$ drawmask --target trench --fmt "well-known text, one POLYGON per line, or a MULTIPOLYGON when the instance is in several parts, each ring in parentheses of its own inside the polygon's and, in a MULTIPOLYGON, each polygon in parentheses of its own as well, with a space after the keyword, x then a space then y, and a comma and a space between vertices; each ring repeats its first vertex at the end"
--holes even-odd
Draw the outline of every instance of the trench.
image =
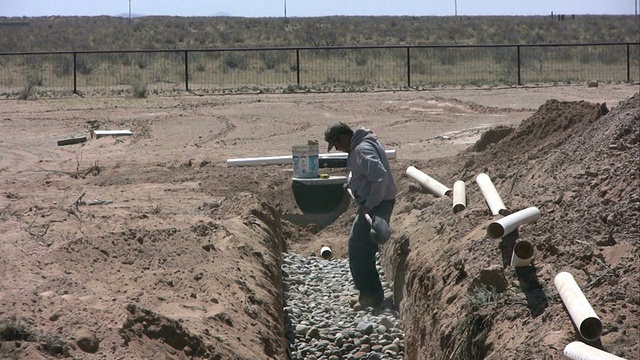
MULTIPOLYGON (((385 293, 385 300, 382 306, 376 308, 364 307, 357 302, 358 293, 352 281, 348 258, 322 257, 318 248, 317 254, 305 256, 291 252, 283 252, 282 257, 283 309, 285 334, 289 359, 325 359, 330 360, 353 359, 405 359, 405 336, 402 319, 394 300, 393 284, 388 281, 385 270, 382 247, 376 257, 377 267, 385 293)), ((317 225, 320 231, 335 221, 349 206, 350 198, 346 198, 335 210, 326 214, 282 215, 281 217, 299 226, 317 225)), ((395 277, 394 283, 397 288, 398 273, 395 277)))

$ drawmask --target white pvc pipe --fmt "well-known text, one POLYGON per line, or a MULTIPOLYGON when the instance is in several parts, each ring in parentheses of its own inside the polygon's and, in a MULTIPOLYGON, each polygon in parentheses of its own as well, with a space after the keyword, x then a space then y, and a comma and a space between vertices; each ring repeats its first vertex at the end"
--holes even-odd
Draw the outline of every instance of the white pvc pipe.
POLYGON ((519 227, 519 226, 533 222, 539 219, 541 215, 540 210, 536 207, 529 207, 529 208, 521 210, 489 224, 487 228, 487 235, 494 240, 505 236, 519 227))
POLYGON ((466 186, 463 180, 459 180, 454 183, 453 190, 453 213, 457 213, 465 209, 466 209, 466 186))
MULTIPOLYGON (((285 165, 293 163, 293 155, 284 155, 286 156, 264 157, 241 158, 231 159, 227 159, 226 162, 228 167, 237 166, 249 166, 272 165, 285 165)), ((319 154, 319 160, 327 159, 347 159, 348 155, 347 153, 336 152, 338 153, 331 153, 319 154)), ((390 159, 396 159, 396 150, 386 150, 385 152, 389 160, 390 159)))
POLYGON ((530 265, 533 259, 534 253, 534 249, 531 243, 527 241, 518 241, 514 246, 512 254, 511 263, 511 267, 525 267, 530 265))
POLYGON ((451 193, 451 189, 447 187, 423 172, 419 170, 413 166, 409 166, 406 170, 407 175, 415 180, 428 190, 434 194, 440 196, 448 195, 451 193))
POLYGON ((325 246, 321 248, 320 252, 320 256, 324 259, 328 259, 332 257, 332 251, 330 247, 326 246, 325 246))
POLYGON ((601 350, 578 341, 574 341, 566 346, 563 353, 568 359, 577 360, 625 360, 625 359, 601 350))
POLYGON ((603 330, 603 324, 591 306, 572 275, 567 272, 561 272, 554 278, 554 283, 572 320, 583 338, 589 341, 594 341, 600 338, 603 330))
POLYGON ((487 174, 481 173, 476 177, 476 181, 479 186, 487 204, 489 207, 493 215, 497 215, 500 214, 504 215, 508 215, 509 213, 504 204, 493 183, 487 174))

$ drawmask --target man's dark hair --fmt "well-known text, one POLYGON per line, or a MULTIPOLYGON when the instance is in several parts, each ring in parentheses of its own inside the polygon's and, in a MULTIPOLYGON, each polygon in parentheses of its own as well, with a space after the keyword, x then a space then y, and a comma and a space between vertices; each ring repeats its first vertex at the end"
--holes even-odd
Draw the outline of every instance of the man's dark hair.
POLYGON ((342 122, 338 122, 328 127, 325 131, 325 141, 326 141, 332 144, 337 141, 339 136, 343 134, 350 135, 348 136, 353 136, 354 132, 349 126, 342 122))

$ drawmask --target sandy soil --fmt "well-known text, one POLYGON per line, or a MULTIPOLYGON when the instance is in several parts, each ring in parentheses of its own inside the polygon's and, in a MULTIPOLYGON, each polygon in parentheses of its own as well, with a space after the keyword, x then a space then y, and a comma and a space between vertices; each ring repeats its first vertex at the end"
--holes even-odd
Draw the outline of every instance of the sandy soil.
MULTIPOLYGON (((170 358, 257 359, 286 358, 279 267, 281 250, 315 255, 322 245, 330 245, 336 256, 346 257, 346 238, 354 210, 323 217, 302 214, 291 192, 291 166, 227 167, 227 158, 289 155, 293 145, 320 140, 327 125, 336 121, 373 128, 388 148, 398 151, 394 167, 401 189, 394 222, 394 241, 384 250, 388 274, 394 274, 395 295, 407 323, 408 354, 414 359, 441 358, 531 358, 560 359, 564 344, 579 338, 552 285, 558 270, 577 270, 576 280, 583 285, 600 279, 588 297, 605 323, 605 334, 596 345, 630 359, 639 357, 638 236, 638 173, 630 170, 637 163, 638 107, 629 130, 618 137, 637 139, 619 146, 625 158, 617 159, 602 151, 611 144, 582 149, 579 144, 599 139, 596 130, 584 128, 581 122, 598 123, 600 103, 614 110, 619 103, 638 93, 637 85, 609 84, 590 89, 585 86, 364 93, 156 97, 144 99, 118 98, 80 98, 0 101, 0 267, 0 353, 2 358, 31 359, 58 357, 120 359, 170 358), (520 232, 536 244, 536 275, 523 284, 543 284, 532 291, 522 290, 523 279, 494 255, 499 242, 484 237, 484 227, 493 219, 474 188, 468 209, 452 218, 448 202, 427 193, 403 174, 409 164, 448 184, 460 178, 471 188, 479 171, 491 175, 510 210, 540 205, 545 220, 520 232), (509 290, 488 299, 482 311, 475 311, 466 294, 474 294, 471 283, 490 265, 501 265, 509 290), (492 143, 485 152, 469 150, 484 132, 498 126, 519 127, 502 147, 492 143), (75 145, 57 146, 57 140, 88 135, 90 129, 130 129, 132 137, 106 137, 75 145), (572 237, 566 244, 558 239, 558 224, 571 225, 572 237), (595 204, 577 203, 585 192, 594 192, 595 204), (593 220, 601 224, 596 230, 579 225, 593 220), (523 343, 535 342, 534 350, 522 351, 523 343), (547 304, 532 307, 531 297, 547 304), (617 240, 599 239, 604 231, 617 240), (558 208, 569 202, 573 212, 558 208), (616 164, 632 164, 622 171, 616 164), (583 130, 579 140, 571 134, 583 130)), ((330 169, 328 173, 344 175, 345 169, 330 169)))

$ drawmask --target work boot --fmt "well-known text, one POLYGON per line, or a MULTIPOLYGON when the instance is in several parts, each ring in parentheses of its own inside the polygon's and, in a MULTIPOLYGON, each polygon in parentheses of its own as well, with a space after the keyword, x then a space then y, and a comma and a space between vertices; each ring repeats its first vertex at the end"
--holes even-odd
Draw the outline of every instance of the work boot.
POLYGON ((380 307, 382 303, 384 300, 384 295, 377 295, 360 294, 358 303, 364 308, 369 308, 367 307, 375 308, 380 307))

